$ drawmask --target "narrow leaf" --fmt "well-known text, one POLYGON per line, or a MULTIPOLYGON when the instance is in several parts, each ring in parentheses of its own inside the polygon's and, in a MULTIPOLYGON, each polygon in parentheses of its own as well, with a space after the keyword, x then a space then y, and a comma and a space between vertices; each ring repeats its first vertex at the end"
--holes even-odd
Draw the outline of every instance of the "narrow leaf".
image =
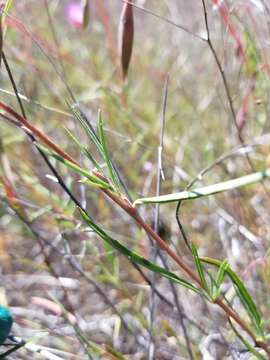
POLYGON ((118 250, 121 254, 127 257, 132 261, 156 273, 160 274, 160 275, 173 281, 200 295, 202 295, 200 290, 196 288, 193 284, 183 279, 150 261, 130 250, 116 240, 111 237, 106 233, 96 224, 94 222, 90 217, 90 216, 81 210, 80 209, 81 216, 94 232, 102 238, 106 242, 111 245, 114 249, 118 250))
POLYGON ((229 264, 226 258, 221 264, 219 268, 216 281, 214 281, 214 285, 213 289, 216 289, 211 291, 213 300, 218 299, 219 295, 220 297, 221 290, 221 286, 224 280, 225 274, 226 276, 226 271, 229 267, 229 264))
POLYGON ((80 149, 82 153, 83 154, 88 158, 96 169, 98 169, 99 172, 103 173, 103 172, 100 166, 93 156, 91 154, 89 150, 83 145, 82 144, 66 127, 65 129, 66 131, 69 136, 72 140, 80 149))
POLYGON ((127 360, 127 358, 125 357, 119 352, 113 348, 108 344, 107 346, 106 344, 106 350, 109 354, 113 356, 112 359, 113 360, 127 360))
POLYGON ((70 105, 70 107, 71 111, 76 119, 77 119, 87 135, 91 142, 93 142, 100 154, 102 155, 102 148, 98 138, 97 137, 94 130, 91 125, 91 124, 88 123, 79 110, 70 105))
MULTIPOLYGON (((250 344, 249 343, 238 331, 235 326, 234 326, 230 320, 229 320, 232 328, 236 335, 242 342, 250 353, 254 355, 256 359, 262 360, 266 360, 266 357, 265 357, 250 344)), ((251 360, 252 358, 255 359, 253 357, 249 357, 251 360)))
POLYGON ((39 144, 36 144, 37 147, 41 149, 48 155, 54 158, 75 172, 81 175, 82 176, 86 177, 91 185, 94 185, 100 188, 111 190, 113 190, 111 186, 109 184, 98 177, 94 175, 92 175, 89 171, 84 169, 77 165, 72 162, 69 161, 57 154, 53 153, 43 146, 39 144))
POLYGON ((266 169, 266 170, 259 172, 254 173, 244 176, 230 180, 215 184, 195 189, 194 190, 184 191, 177 193, 158 196, 156 197, 140 198, 135 201, 133 205, 141 204, 154 203, 164 203, 175 202, 180 200, 184 200, 195 199, 201 197, 209 196, 218 193, 230 190, 262 181, 264 179, 270 177, 270 169, 266 169))
POLYGON ((191 247, 192 254, 194 259, 196 269, 201 281, 202 287, 207 293, 209 292, 208 289, 208 285, 204 274, 204 270, 202 266, 201 262, 199 258, 197 250, 194 244, 192 244, 191 247))
MULTIPOLYGON (((102 144, 95 131, 91 124, 78 107, 76 108, 73 106, 69 105, 71 110, 75 118, 77 119, 84 130, 90 141, 94 144, 96 148, 103 160, 104 160, 104 155, 106 155, 107 159, 106 164, 110 164, 111 172, 113 175, 113 182, 115 185, 118 190, 122 187, 124 187, 125 188, 115 165, 112 159, 106 146, 104 132, 103 128, 102 127, 103 133, 103 140, 104 138, 103 144, 102 144)), ((104 172, 100 170, 99 170, 102 174, 104 172)), ((97 115, 100 116, 100 113, 97 115)))
POLYGON ((119 179, 113 167, 110 157, 108 149, 106 144, 104 132, 103 128, 103 124, 101 116, 101 112, 99 110, 98 127, 98 132, 100 143, 102 147, 103 151, 103 157, 108 169, 110 178, 112 181, 117 191, 121 187, 119 179))
POLYGON ((131 58, 134 38, 134 26, 133 9, 132 5, 128 3, 124 3, 122 9, 119 26, 118 33, 118 50, 121 61, 121 63, 123 78, 125 79, 127 75, 130 62, 131 58))
POLYGON ((3 11, 5 15, 9 13, 11 9, 11 8, 13 5, 13 0, 7 0, 4 6, 4 11, 3 11))
POLYGON ((217 280, 216 282, 218 287, 220 287, 222 285, 226 271, 229 267, 229 264, 226 258, 221 264, 219 268, 219 270, 217 276, 217 280))
MULTIPOLYGON (((262 337, 264 336, 262 326, 262 319, 252 298, 244 284, 233 270, 229 267, 224 267, 224 270, 231 280, 237 290, 239 297, 249 316, 253 324, 258 335, 262 337)), ((201 257, 200 259, 201 261, 212 265, 221 268, 222 262, 216 259, 201 257)))

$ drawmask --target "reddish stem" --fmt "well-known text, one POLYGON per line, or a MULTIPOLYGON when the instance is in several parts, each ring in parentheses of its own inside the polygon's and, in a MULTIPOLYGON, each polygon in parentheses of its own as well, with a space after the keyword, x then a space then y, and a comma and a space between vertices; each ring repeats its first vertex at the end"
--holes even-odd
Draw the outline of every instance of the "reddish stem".
POLYGON ((19 123, 36 136, 50 148, 56 152, 59 155, 65 159, 77 165, 79 165, 72 157, 63 150, 56 144, 45 135, 45 134, 28 122, 28 120, 11 108, 11 107, 0 101, 0 108, 4 109, 4 110, 16 119, 19 123))
MULTIPOLYGON (((105 189, 101 190, 116 203, 125 211, 136 221, 138 225, 144 229, 148 235, 152 237, 158 244, 178 265, 181 269, 185 271, 188 275, 197 285, 201 287, 201 283, 200 280, 194 271, 177 255, 157 233, 147 224, 144 221, 140 216, 137 211, 128 200, 119 197, 113 193, 105 189)), ((257 342, 255 336, 252 332, 249 327, 238 315, 234 310, 222 301, 222 299, 217 299, 214 303, 220 307, 227 315, 229 317, 235 320, 235 321, 254 341, 256 345, 257 345, 266 351, 269 356, 270 352, 266 343, 262 342, 257 342)), ((95 173, 96 176, 99 173, 95 173)))
MULTIPOLYGON (((201 286, 201 282, 196 273, 181 259, 157 233, 142 219, 137 210, 126 198, 122 198, 117 194, 105 189, 101 189, 113 202, 117 204, 135 220, 139 226, 145 230, 147 234, 153 238, 158 244, 178 265, 200 288, 201 286)), ((79 166, 78 162, 69 155, 54 143, 44 134, 32 125, 23 117, 6 104, 0 102, 0 108, 2 108, 11 115, 41 140, 63 158, 79 166)), ((265 342, 256 341, 256 338, 246 323, 239 317, 237 313, 220 299, 217 299, 214 303, 220 307, 227 315, 229 317, 233 318, 238 325, 253 339, 256 345, 264 349, 270 358, 270 350, 265 342)), ((102 175, 96 171, 92 171, 93 174, 103 180, 108 180, 102 175)))

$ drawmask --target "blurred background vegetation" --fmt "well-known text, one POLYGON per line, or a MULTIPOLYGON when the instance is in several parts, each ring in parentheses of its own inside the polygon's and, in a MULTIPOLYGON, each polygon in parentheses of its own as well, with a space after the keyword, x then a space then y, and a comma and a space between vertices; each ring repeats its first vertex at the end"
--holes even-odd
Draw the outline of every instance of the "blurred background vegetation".
MULTIPOLYGON (((182 191, 204 168, 210 167, 204 176, 198 179, 198 186, 216 183, 267 168, 269 164, 269 72, 270 6, 266 0, 205 1, 211 42, 207 40, 207 31, 203 3, 198 0, 183 1, 137 0, 133 9, 135 31, 132 57, 126 81, 122 80, 117 43, 119 20, 123 2, 119 0, 89 0, 89 21, 83 26, 83 0, 14 1, 5 22, 6 28, 3 48, 24 105, 29 120, 87 168, 91 165, 83 158, 65 130, 70 130, 88 147, 88 140, 74 119, 68 105, 77 102, 95 127, 99 108, 103 119, 108 147, 133 199, 156 194, 158 151, 160 139, 164 81, 168 76, 168 91, 162 160, 164 176, 161 187, 162 194, 182 191)), ((62 359, 106 358, 111 359, 212 359, 235 358, 241 347, 223 314, 196 295, 176 286, 180 310, 175 307, 173 290, 166 279, 154 278, 158 290, 169 300, 169 304, 157 296, 153 299, 150 286, 141 275, 125 258, 106 246, 83 224, 74 205, 56 182, 48 168, 22 131, 0 119, 1 158, 0 215, 0 257, 1 301, 9 304, 14 317, 13 334, 44 347, 62 359), (83 337, 88 339, 92 355, 87 354, 83 337), (30 227, 17 216, 23 213, 27 215, 30 227), (74 258, 81 272, 68 261, 74 258), (128 332, 123 325, 123 318, 132 330, 128 332), (77 326, 67 313, 76 317, 77 326), (43 249, 38 238, 46 241, 43 249), (214 338, 214 346, 207 347, 214 338), (192 353, 188 350, 187 337, 192 353)), ((248 287, 269 329, 269 188, 265 182, 218 195, 183 203, 180 209, 180 219, 187 235, 198 248, 201 255, 214 257, 222 260, 226 258, 248 287)), ((55 162, 67 185, 86 206, 97 222, 127 246, 148 258, 153 254, 151 242, 126 214, 113 206, 98 190, 78 183, 78 177, 55 162)), ((189 261, 190 256, 176 221, 176 204, 167 204, 160 207, 160 232, 172 247, 189 261)), ((2 61, 0 79, 1 100, 19 111, 11 83, 2 61)), ((23 348, 9 359, 38 359, 46 356, 23 348)), ((150 225, 154 221, 155 206, 140 206, 140 212, 150 225)), ((152 280, 151 273, 144 272, 152 280)))

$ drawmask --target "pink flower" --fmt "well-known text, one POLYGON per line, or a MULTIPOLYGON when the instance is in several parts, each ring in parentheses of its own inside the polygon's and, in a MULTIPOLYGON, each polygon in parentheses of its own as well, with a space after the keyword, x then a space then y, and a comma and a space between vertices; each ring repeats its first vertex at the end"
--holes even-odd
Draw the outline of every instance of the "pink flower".
POLYGON ((66 5, 64 11, 67 18, 69 22, 73 27, 77 28, 81 28, 83 24, 83 9, 82 9, 80 1, 69 1, 66 5))
POLYGON ((146 161, 143 166, 143 170, 147 172, 150 172, 153 168, 153 163, 149 161, 146 161))

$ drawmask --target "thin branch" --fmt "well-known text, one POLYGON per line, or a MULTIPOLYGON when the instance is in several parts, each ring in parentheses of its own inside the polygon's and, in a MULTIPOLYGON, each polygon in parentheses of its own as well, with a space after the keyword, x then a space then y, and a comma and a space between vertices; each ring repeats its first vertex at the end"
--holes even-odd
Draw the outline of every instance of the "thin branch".
MULTIPOLYGON (((128 199, 122 197, 106 189, 101 189, 103 193, 107 195, 114 203, 118 205, 128 214, 132 217, 139 227, 145 230, 147 234, 155 240, 161 249, 163 249, 170 256, 183 272, 185 272, 188 276, 197 286, 201 288, 201 282, 199 278, 192 268, 184 261, 182 257, 178 256, 164 240, 147 224, 139 214, 136 208, 134 208, 128 199)), ((27 133, 29 137, 51 170, 61 186, 70 197, 75 204, 88 216, 86 211, 66 186, 63 180, 43 152, 37 145, 34 134, 40 135, 41 132, 32 125, 29 122, 10 107, 2 103, 2 107, 19 121, 30 128, 32 133, 27 133)), ((257 342, 256 337, 247 325, 232 308, 221 299, 217 299, 215 302, 227 315, 229 317, 233 318, 238 325, 253 339, 255 343, 270 354, 270 352, 265 342, 257 342)), ((66 159, 71 159, 74 164, 76 161, 64 152, 42 133, 41 139, 46 139, 46 144, 62 157, 66 159)), ((91 171, 94 175, 98 176, 102 179, 103 177, 99 172, 91 171)), ((129 332, 129 328, 123 320, 123 324, 129 332)))
MULTIPOLYGON (((137 211, 127 199, 120 197, 116 194, 106 189, 101 189, 103 193, 107 195, 114 203, 119 205, 122 209, 132 217, 140 227, 144 229, 148 235, 152 237, 158 244, 178 265, 181 270, 185 272, 194 283, 201 287, 201 283, 200 280, 192 268, 191 269, 182 258, 176 254, 164 240, 143 220, 137 211)), ((65 191, 71 198, 78 207, 88 216, 87 212, 83 209, 78 201, 69 190, 60 176, 55 169, 51 164, 41 149, 37 146, 35 138, 32 134, 28 134, 31 140, 37 148, 40 154, 48 165, 61 186, 65 191)), ((220 299, 217 299, 215 303, 221 307, 229 317, 232 317, 240 327, 248 333, 253 339, 256 343, 256 337, 245 322, 238 316, 238 314, 220 299)), ((101 179, 104 178, 101 174, 95 171, 91 171, 94 175, 100 177, 101 179)), ((260 347, 267 349, 267 345, 264 343, 260 343, 260 347)), ((21 117, 12 109, 12 113, 16 114, 16 119, 21 117)), ((61 150, 61 157, 62 155, 63 152, 61 150)), ((53 150, 57 151, 57 148, 53 150)), ((65 154, 64 152, 64 156, 68 156, 65 154)), ((73 162, 77 162, 74 159, 73 162)))
MULTIPOLYGON (((208 44, 214 58, 222 79, 224 86, 229 105, 232 116, 236 129, 238 130, 237 122, 236 117, 236 112, 234 108, 233 102, 229 87, 225 73, 223 69, 220 61, 214 48, 211 37, 209 28, 208 15, 206 7, 205 0, 200 0, 202 1, 204 16, 206 30, 207 34, 207 38, 206 40, 208 44)), ((241 132, 238 131, 238 137, 241 143, 244 144, 244 141, 242 137, 241 132)))
POLYGON ((49 7, 48 0, 43 0, 47 15, 53 39, 56 46, 58 59, 61 68, 62 74, 62 76, 64 80, 64 83, 68 84, 65 68, 63 60, 61 54, 60 49, 60 45, 56 31, 54 26, 53 19, 51 15, 50 9, 49 7))
POLYGON ((195 33, 194 33, 182 25, 177 23, 158 14, 144 7, 138 5, 131 1, 125 0, 119 0, 125 3, 130 4, 135 8, 144 12, 160 20, 178 28, 179 29, 183 30, 186 33, 202 41, 206 41, 208 40, 199 35, 195 33))
MULTIPOLYGON (((87 214, 86 210, 85 210, 77 199, 68 188, 60 175, 53 166, 44 152, 37 145, 36 139, 33 133, 26 132, 26 133, 51 171, 58 181, 58 182, 63 189, 69 196, 74 203, 84 212, 87 214)), ((69 257, 69 262, 76 270, 78 272, 88 280, 98 293, 102 296, 104 300, 113 310, 117 314, 121 320, 125 329, 129 332, 134 335, 125 320, 105 293, 98 284, 91 279, 88 275, 86 275, 79 265, 74 261, 73 257, 69 257)), ((49 146, 49 144, 53 144, 50 139, 47 138, 47 136, 39 131, 33 126, 22 116, 17 113, 12 109, 5 105, 5 108, 9 110, 9 113, 13 115, 13 116, 27 128, 29 124, 35 135, 41 135, 41 138, 45 139, 45 143, 49 146)), ((14 89, 15 94, 19 93, 14 79, 9 67, 7 60, 6 59, 5 64, 9 77, 14 89)), ((79 164, 76 161, 58 147, 53 145, 54 150, 60 155, 58 148, 62 152, 65 159, 68 159, 75 164, 79 164)), ((21 112, 25 115, 23 104, 18 100, 21 107, 21 112)), ((24 222, 28 225, 32 232, 32 228, 26 220, 24 222)), ((135 337, 135 338, 137 342, 137 338, 135 337)), ((19 218, 23 219, 22 217, 19 218)), ((19 99, 19 97, 16 98, 19 99)))
MULTIPOLYGON (((137 211, 126 199, 122 199, 116 196, 116 195, 105 189, 102 191, 109 197, 117 204, 135 220, 139 226, 145 230, 147 234, 153 238, 164 251, 178 264, 179 268, 187 274, 192 280, 196 284, 201 288, 201 284, 200 280, 196 274, 185 262, 182 258, 177 255, 157 233, 141 218, 137 211)), ((232 318, 254 341, 257 345, 264 349, 266 352, 270 354, 267 344, 263 342, 257 342, 256 337, 248 326, 231 307, 224 303, 222 299, 217 299, 214 303, 220 307, 226 314, 227 316, 232 318)))

